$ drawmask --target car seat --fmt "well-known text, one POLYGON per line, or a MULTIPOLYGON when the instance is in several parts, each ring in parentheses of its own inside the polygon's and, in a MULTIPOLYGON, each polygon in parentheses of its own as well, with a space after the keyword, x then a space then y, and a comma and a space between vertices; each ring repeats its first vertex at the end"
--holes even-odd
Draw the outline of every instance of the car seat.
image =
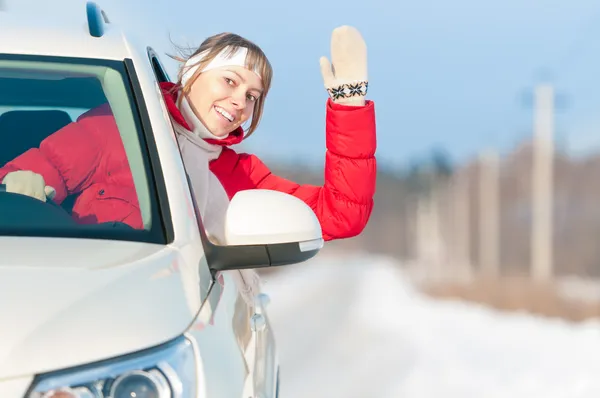
MULTIPOLYGON (((60 110, 15 110, 3 113, 0 117, 0 155, 0 166, 4 166, 5 164, 31 148, 38 148, 44 139, 73 121, 67 112, 60 110)), ((70 214, 75 201, 78 195, 69 195, 60 205, 70 214)))
POLYGON ((8 162, 31 148, 38 148, 43 140, 50 135, 73 121, 67 112, 60 110, 15 110, 3 113, 0 117, 0 153, 0 165, 3 166, 8 162))

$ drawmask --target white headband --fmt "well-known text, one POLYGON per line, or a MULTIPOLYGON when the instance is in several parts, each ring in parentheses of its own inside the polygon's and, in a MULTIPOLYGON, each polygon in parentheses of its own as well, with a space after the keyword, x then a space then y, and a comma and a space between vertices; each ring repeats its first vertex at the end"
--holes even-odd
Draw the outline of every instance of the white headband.
MULTIPOLYGON (((228 57, 228 53, 232 51, 230 47, 226 47, 211 61, 203 68, 202 72, 225 66, 238 66, 247 68, 246 57, 249 50, 245 47, 239 47, 228 57)), ((182 85, 185 85, 196 72, 199 66, 198 64, 210 51, 206 51, 189 58, 185 63, 183 67, 185 71, 181 78, 182 85)), ((262 79, 262 77, 256 67, 253 71, 258 77, 262 79)))

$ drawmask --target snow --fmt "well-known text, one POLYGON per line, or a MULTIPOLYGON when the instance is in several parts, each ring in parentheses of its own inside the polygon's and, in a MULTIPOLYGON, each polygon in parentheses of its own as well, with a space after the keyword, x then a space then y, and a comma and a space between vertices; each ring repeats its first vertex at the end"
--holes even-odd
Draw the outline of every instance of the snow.
POLYGON ((600 397, 600 321, 573 324, 555 319, 538 318, 525 314, 501 313, 473 304, 428 299, 417 292, 394 262, 385 258, 364 256, 353 259, 319 256, 309 262, 281 268, 280 272, 263 277, 263 289, 271 298, 269 314, 277 340, 282 374, 281 396, 287 398, 303 397, 378 398, 444 397, 477 398, 512 397, 576 398, 600 397))

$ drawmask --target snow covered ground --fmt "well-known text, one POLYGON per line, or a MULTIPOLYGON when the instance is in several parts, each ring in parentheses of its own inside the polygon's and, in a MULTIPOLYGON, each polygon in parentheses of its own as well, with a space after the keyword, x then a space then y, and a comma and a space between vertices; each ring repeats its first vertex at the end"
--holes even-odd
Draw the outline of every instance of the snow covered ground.
POLYGON ((271 296, 270 316, 278 341, 282 371, 282 398, 310 397, 347 398, 437 398, 442 397, 505 398, 563 398, 600 397, 600 321, 573 325, 557 320, 541 319, 522 314, 501 314, 473 304, 435 301, 422 296, 415 291, 390 260, 374 257, 363 257, 351 260, 320 256, 309 262, 281 269, 281 273, 264 277, 264 291, 271 296))

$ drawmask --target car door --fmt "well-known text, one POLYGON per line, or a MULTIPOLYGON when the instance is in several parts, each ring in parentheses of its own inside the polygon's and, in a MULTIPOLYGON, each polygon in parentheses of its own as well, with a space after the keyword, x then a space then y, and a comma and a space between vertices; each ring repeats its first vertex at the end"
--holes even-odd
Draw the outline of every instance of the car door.
MULTIPOLYGON (((266 398, 272 396, 256 392, 255 363, 262 363, 262 353, 257 356, 257 337, 262 335, 252 330, 255 295, 247 295, 252 291, 251 282, 239 271, 227 271, 213 275, 210 289, 197 321, 189 332, 196 337, 203 360, 206 377, 206 387, 208 396, 240 396, 246 398, 262 396, 266 398)), ((153 50, 149 48, 148 53, 158 83, 170 80, 157 55, 153 50)), ((198 222, 198 227, 202 228, 199 212, 196 205, 195 211, 198 222)), ((192 184, 187 181, 193 201, 195 197, 192 184)), ((211 273, 207 267, 199 272, 211 273)))
POLYGON ((278 396, 279 378, 279 368, 275 342, 268 316, 267 307, 270 300, 269 296, 263 293, 259 293, 254 299, 253 313, 251 319, 251 328, 255 344, 254 371, 254 387, 255 391, 260 392, 264 398, 273 398, 278 396))

